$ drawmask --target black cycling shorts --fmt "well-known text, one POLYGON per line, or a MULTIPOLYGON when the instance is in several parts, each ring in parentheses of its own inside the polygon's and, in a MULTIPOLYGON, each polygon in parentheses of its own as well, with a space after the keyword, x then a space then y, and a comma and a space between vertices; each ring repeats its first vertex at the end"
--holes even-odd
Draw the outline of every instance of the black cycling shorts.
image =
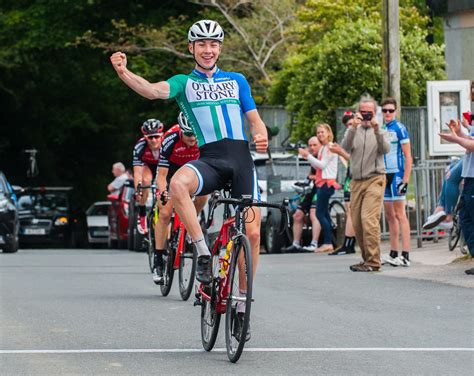
POLYGON ((309 214, 311 208, 316 208, 316 201, 314 200, 313 199, 316 193, 317 189, 314 185, 310 192, 305 195, 300 203, 297 208, 298 209, 304 212, 306 215, 309 214))
POLYGON ((197 176, 199 181, 199 185, 194 195, 206 195, 211 193, 216 190, 222 190, 230 183, 232 198, 240 198, 244 195, 251 195, 254 200, 260 201, 260 195, 256 170, 249 149, 248 141, 224 139, 207 144, 200 148, 200 156, 198 160, 188 162, 185 166, 193 169, 197 176))

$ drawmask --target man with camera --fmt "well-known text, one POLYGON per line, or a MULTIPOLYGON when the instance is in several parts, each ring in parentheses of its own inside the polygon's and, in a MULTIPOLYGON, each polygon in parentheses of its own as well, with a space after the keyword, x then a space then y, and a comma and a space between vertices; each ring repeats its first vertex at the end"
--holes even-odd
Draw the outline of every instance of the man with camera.
POLYGON ((351 199, 352 219, 357 241, 361 250, 363 261, 359 264, 351 265, 350 270, 357 272, 367 272, 378 271, 381 265, 380 254, 380 219, 386 182, 384 160, 384 154, 389 153, 390 147, 386 131, 382 130, 375 116, 377 105, 375 100, 368 96, 361 98, 352 126, 348 127, 341 145, 350 155, 350 160, 352 172, 351 191, 351 199))

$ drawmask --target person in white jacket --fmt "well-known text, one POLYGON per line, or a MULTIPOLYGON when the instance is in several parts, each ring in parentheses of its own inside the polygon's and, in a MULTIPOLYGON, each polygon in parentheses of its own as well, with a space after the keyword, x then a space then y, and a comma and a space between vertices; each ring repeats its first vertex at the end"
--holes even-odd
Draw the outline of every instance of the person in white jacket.
POLYGON ((334 194, 335 190, 340 188, 336 180, 338 168, 338 155, 331 152, 329 148, 334 138, 331 127, 327 124, 319 124, 316 129, 318 138, 322 146, 319 151, 317 159, 309 153, 306 149, 299 149, 299 153, 303 158, 307 159, 316 170, 316 179, 315 184, 317 188, 317 193, 316 214, 321 226, 323 233, 323 244, 315 252, 330 252, 334 251, 332 240, 332 228, 329 210, 329 199, 334 194))

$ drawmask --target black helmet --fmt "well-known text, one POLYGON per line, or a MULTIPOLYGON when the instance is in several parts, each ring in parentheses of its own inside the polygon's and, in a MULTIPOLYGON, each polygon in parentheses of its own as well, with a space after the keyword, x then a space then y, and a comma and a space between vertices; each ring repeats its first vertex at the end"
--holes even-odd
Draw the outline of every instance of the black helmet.
POLYGON ((160 134, 158 133, 162 133, 164 127, 163 123, 160 120, 156 119, 147 119, 143 124, 141 128, 142 133, 146 136, 160 134))

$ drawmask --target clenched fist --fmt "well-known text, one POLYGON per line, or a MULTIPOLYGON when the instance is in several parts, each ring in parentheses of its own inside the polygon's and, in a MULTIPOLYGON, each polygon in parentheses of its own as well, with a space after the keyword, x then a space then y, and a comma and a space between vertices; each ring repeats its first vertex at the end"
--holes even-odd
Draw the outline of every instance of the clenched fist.
POLYGON ((256 146, 256 151, 259 153, 265 153, 267 149, 268 145, 268 137, 264 135, 260 134, 256 134, 255 136, 254 134, 253 140, 256 146))
POLYGON ((124 73, 127 65, 127 58, 125 53, 119 52, 115 52, 115 53, 111 55, 110 60, 114 68, 119 75, 124 73))

